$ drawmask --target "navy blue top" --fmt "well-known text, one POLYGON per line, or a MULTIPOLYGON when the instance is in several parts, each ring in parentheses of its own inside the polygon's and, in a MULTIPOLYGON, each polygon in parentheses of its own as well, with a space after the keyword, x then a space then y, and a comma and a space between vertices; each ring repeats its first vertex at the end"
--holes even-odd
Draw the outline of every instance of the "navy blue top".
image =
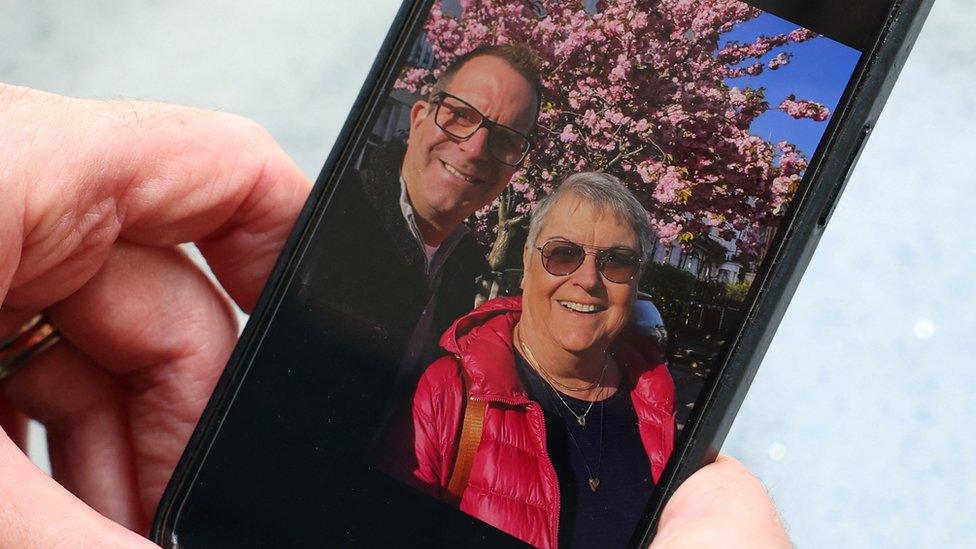
MULTIPOLYGON (((560 487, 559 547, 588 548, 626 547, 647 504, 653 488, 650 464, 639 435, 637 418, 628 387, 621 387, 613 396, 595 404, 586 417, 586 425, 582 426, 557 397, 552 387, 516 352, 519 375, 530 399, 541 405, 546 423, 548 453, 556 471, 560 487), (597 491, 590 490, 589 481, 591 472, 600 481, 597 491), (601 427, 602 431, 602 457, 601 452, 601 427)), ((566 403, 579 416, 585 411, 590 403, 561 394, 566 403)))

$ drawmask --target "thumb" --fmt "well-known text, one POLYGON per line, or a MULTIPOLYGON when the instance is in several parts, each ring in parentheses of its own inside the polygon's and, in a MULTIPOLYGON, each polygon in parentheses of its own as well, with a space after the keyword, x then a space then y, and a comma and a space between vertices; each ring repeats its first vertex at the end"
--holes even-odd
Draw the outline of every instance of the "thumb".
POLYGON ((5 432, 0 431, 0 469, 3 473, 0 477, 0 501, 4 502, 0 509, 0 548, 115 547, 125 548, 156 547, 151 542, 100 515, 68 492, 32 464, 5 432))
POLYGON ((716 461, 696 472, 678 488, 665 507, 651 549, 664 549, 710 547, 740 548, 790 548, 791 544, 773 504, 761 482, 738 461, 728 456, 720 455, 716 461))

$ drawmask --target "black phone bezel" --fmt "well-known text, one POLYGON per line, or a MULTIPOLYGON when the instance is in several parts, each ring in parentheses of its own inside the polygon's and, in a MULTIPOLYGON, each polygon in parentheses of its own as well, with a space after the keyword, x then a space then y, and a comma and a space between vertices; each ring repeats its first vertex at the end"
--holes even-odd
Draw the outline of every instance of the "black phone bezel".
MULTIPOLYGON (((790 206, 789 223, 781 227, 767 255, 767 263, 746 301, 750 306, 738 335, 717 361, 651 499, 651 504, 632 541, 645 545, 652 539, 657 522, 668 498, 686 478, 703 466, 714 461, 789 302, 810 259, 857 160, 932 5, 935 0, 893 0, 874 38, 862 42, 867 46, 841 101, 843 111, 835 113, 804 177, 803 189, 790 206)), ((340 173, 368 131, 368 122, 381 103, 378 99, 396 76, 396 69, 432 0, 404 0, 308 199, 303 208, 249 320, 162 497, 150 531, 150 539, 165 546, 175 546, 174 520, 240 387, 269 324, 273 322, 283 291, 287 288, 323 210, 327 207, 340 173)))

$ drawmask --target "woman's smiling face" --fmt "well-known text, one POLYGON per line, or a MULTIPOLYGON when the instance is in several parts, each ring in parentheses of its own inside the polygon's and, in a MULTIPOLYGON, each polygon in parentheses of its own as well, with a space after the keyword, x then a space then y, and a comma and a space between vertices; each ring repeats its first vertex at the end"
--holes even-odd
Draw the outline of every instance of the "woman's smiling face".
POLYGON ((523 283, 523 320, 527 320, 536 342, 577 355, 597 350, 604 351, 625 326, 636 298, 637 277, 626 283, 615 283, 607 280, 599 273, 596 256, 587 254, 582 264, 572 273, 562 276, 551 275, 543 266, 542 256, 537 247, 555 239, 598 248, 625 247, 639 252, 638 236, 627 222, 610 211, 595 207, 585 200, 571 194, 563 197, 552 206, 535 242, 527 244, 523 257, 525 268, 523 283))

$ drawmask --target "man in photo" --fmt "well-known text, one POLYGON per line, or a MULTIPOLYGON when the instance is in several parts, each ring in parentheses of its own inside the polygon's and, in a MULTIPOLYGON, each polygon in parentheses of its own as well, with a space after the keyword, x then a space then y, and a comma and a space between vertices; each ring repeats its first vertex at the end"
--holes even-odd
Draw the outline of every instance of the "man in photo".
POLYGON ((300 299, 328 312, 322 319, 368 349, 371 375, 387 377, 393 395, 411 394, 422 368, 437 357, 437 339, 454 319, 473 309, 477 277, 488 272, 484 250, 463 221, 498 197, 524 160, 539 109, 541 90, 535 54, 525 45, 483 46, 461 57, 443 71, 426 99, 417 101, 410 110, 409 135, 405 143, 389 143, 372 152, 360 175, 350 168, 332 198, 318 241, 309 252, 318 267, 306 270, 300 299), (341 328, 336 327, 335 314, 341 318, 341 328))

